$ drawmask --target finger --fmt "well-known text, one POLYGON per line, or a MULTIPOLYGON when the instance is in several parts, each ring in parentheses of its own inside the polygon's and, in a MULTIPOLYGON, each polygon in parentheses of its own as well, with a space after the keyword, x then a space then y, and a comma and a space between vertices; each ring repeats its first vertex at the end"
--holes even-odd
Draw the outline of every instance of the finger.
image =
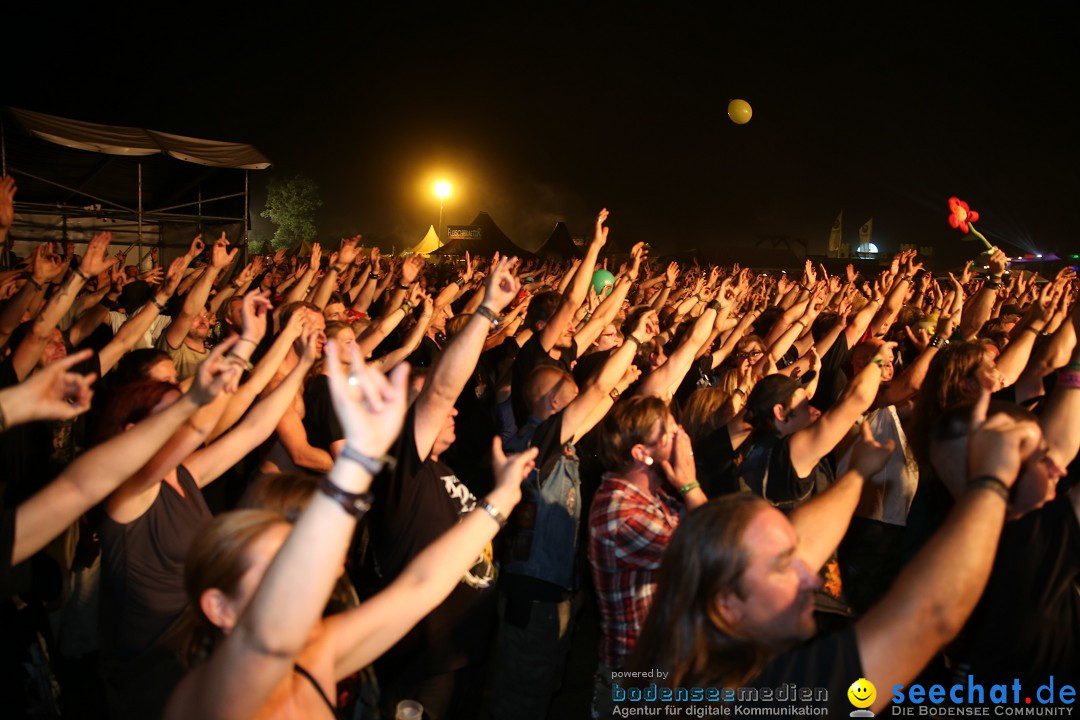
POLYGON ((65 358, 57 362, 50 364, 47 368, 49 372, 55 372, 58 374, 62 373, 75 365, 88 359, 93 353, 92 349, 86 349, 70 355, 65 358))
POLYGON ((492 444, 492 454, 493 464, 497 472, 506 464, 507 458, 503 450, 502 440, 499 435, 495 435, 492 444))
POLYGON ((860 432, 862 441, 869 443, 873 443, 874 439, 871 428, 869 422, 864 421, 861 426, 860 432))

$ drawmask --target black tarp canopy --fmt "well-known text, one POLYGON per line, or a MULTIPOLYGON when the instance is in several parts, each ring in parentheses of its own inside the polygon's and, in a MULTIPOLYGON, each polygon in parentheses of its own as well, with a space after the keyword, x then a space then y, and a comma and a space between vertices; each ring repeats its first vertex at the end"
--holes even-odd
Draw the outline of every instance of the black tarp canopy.
POLYGON ((537 250, 535 254, 545 259, 565 260, 583 257, 583 249, 575 244, 565 223, 559 220, 543 244, 537 250))
POLYGON ((481 211, 470 224, 481 228, 481 238, 456 239, 447 243, 431 254, 436 256, 443 255, 455 256, 462 255, 467 251, 474 256, 489 256, 497 252, 504 256, 515 256, 523 259, 534 258, 534 254, 513 242, 497 225, 487 212, 481 211))

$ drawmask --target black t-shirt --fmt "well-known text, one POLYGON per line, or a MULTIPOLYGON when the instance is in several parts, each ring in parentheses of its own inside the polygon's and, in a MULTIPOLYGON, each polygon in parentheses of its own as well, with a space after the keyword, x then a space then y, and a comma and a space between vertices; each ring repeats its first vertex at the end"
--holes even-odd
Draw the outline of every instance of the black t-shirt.
POLYGON ((790 453, 790 436, 781 439, 767 432, 755 432, 740 448, 735 461, 740 487, 763 497, 784 511, 790 511, 816 493, 824 491, 833 481, 833 473, 828 458, 823 458, 806 477, 800 477, 792 464, 790 453))
POLYGON ((735 471, 735 451, 732 446, 731 437, 726 424, 717 428, 694 443, 695 461, 697 476, 703 490, 710 499, 726 494, 735 492, 739 489, 735 471))
POLYGON ((184 494, 178 493, 169 483, 162 481, 157 497, 147 511, 129 523, 117 523, 106 515, 99 529, 102 542, 102 608, 106 631, 103 638, 103 645, 110 657, 119 660, 129 659, 147 650, 159 640, 188 605, 184 585, 184 566, 190 546, 212 518, 201 491, 185 467, 179 465, 176 478, 184 494))
POLYGON ((524 426, 529 416, 529 410, 525 397, 525 386, 531 372, 540 365, 553 365, 571 373, 577 357, 577 343, 573 340, 568 348, 561 348, 561 354, 557 361, 541 345, 541 333, 534 333, 521 348, 514 361, 512 373, 511 401, 515 419, 519 427, 524 426))
POLYGON ((329 453, 331 444, 345 437, 333 406, 327 376, 321 374, 311 379, 304 390, 304 400, 305 414, 303 421, 309 443, 329 453))
POLYGON ((841 332, 834 343, 821 359, 822 363, 817 389, 811 402, 813 406, 823 411, 833 406, 847 387, 848 379, 844 371, 850 362, 852 352, 848 345, 845 333, 841 332))
POLYGON ((1048 681, 1050 674, 1068 683, 1080 676, 1080 527, 1068 493, 1060 493, 1052 503, 1005 525, 989 584, 964 633, 973 674, 985 684, 1020 678, 1024 687, 1033 688, 1048 681))
MULTIPOLYGON (((828 707, 828 717, 847 717, 853 709, 847 697, 847 690, 851 684, 863 676, 863 672, 854 627, 850 626, 844 630, 816 639, 801 647, 781 655, 768 663, 759 676, 749 683, 747 687, 779 689, 793 682, 798 688, 825 689, 828 698, 826 702, 773 702, 767 704, 776 707, 794 705, 808 707, 828 707)), ((760 707, 767 706, 766 702, 750 703, 760 707)), ((886 688, 878 688, 879 693, 885 692, 886 688)))
MULTIPOLYGON (((408 412, 395 455, 398 464, 393 472, 383 471, 372 484, 374 500, 369 516, 371 540, 363 590, 373 594, 397 577, 414 557, 460 520, 461 515, 473 509, 477 500, 458 479, 451 468, 432 459, 422 460, 416 450, 415 403, 408 412)), ((390 676, 405 675, 419 677, 437 674, 479 663, 486 652, 495 614, 495 572, 490 545, 446 599, 377 662, 380 672, 390 676)))

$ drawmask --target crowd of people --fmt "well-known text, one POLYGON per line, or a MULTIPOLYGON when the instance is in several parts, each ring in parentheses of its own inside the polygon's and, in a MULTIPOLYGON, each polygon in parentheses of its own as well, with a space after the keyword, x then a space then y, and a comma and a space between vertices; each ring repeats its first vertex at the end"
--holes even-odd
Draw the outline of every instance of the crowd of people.
MULTIPOLYGON (((848 714, 847 686, 864 677, 880 688, 871 710, 881 712, 894 685, 1080 678, 1080 485, 1067 476, 1080 445, 1080 284, 1068 267, 1048 278, 1013 270, 1000 249, 982 258, 988 271, 934 275, 908 250, 870 274, 806 266, 771 277, 738 267, 655 261, 642 242, 620 257, 607 252, 607 210, 576 260, 386 257, 348 237, 334 250, 240 258, 225 236, 205 244, 201 236, 166 267, 154 252, 130 264, 100 232, 78 256, 70 244, 43 243, 0 277, 0 444, 3 460, 0 541, 4 639, 3 704, 30 717, 187 718, 391 718, 411 700, 430 718, 546 718, 561 687, 583 606, 594 604, 600 625, 591 714, 609 718, 643 678, 664 688, 825 687, 830 712, 848 714)), ((0 243, 10 243, 15 182, 0 178, 0 243)))

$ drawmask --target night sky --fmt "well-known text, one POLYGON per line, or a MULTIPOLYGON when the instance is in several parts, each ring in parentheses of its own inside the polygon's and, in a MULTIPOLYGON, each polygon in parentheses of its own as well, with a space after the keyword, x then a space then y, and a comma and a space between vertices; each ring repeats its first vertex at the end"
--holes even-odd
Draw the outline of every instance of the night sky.
POLYGON ((1012 5, 1007 14, 911 11, 896 3, 848 14, 783 8, 681 9, 623 3, 571 10, 400 6, 394 11, 358 6, 317 11, 308 2, 297 9, 226 10, 179 5, 171 18, 152 10, 24 8, 3 14, 6 67, 2 104, 82 119, 255 144, 276 164, 269 173, 252 173, 263 186, 270 173, 306 173, 318 182, 324 203, 317 220, 321 240, 359 232, 388 244, 413 244, 438 217, 438 203, 430 188, 437 176, 454 182, 444 221, 463 224, 485 209, 518 244, 535 248, 560 218, 582 234, 599 206, 611 208, 612 237, 627 243, 643 239, 662 249, 754 244, 763 235, 805 239, 812 252, 823 252, 832 220, 843 209, 845 241, 855 242, 859 225, 873 216, 875 242, 888 252, 904 242, 938 245, 939 256, 975 254, 946 223, 946 198, 959 194, 984 216, 979 228, 1011 253, 1080 248, 1073 229, 1078 195, 1078 12, 1012 5), (755 109, 750 124, 736 127, 724 114, 730 98, 745 98, 755 109))

